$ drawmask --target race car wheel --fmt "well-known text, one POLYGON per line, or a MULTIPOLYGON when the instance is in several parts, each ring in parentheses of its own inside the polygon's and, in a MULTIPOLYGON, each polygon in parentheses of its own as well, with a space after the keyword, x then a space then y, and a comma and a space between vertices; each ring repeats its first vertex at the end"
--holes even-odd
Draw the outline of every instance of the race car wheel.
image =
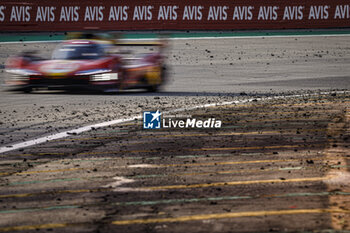
POLYGON ((157 92, 159 90, 159 86, 161 85, 154 85, 147 87, 147 91, 152 92, 157 92))
POLYGON ((155 92, 159 91, 159 87, 164 84, 167 80, 167 69, 166 65, 163 65, 161 68, 161 84, 153 85, 149 86, 147 89, 147 91, 151 92, 155 92))
POLYGON ((31 87, 27 87, 23 89, 23 92, 26 93, 31 93, 32 92, 32 88, 31 87))

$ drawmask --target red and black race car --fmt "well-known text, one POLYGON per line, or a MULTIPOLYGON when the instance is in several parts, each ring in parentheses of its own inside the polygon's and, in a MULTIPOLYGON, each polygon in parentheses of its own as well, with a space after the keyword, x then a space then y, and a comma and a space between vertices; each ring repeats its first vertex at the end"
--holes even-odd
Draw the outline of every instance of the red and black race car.
POLYGON ((90 89, 106 91, 116 91, 125 89, 144 88, 150 91, 157 91, 159 87, 163 84, 166 78, 166 73, 165 58, 163 54, 165 43, 160 41, 144 42, 127 41, 119 42, 121 41, 79 38, 65 41, 57 46, 53 52, 51 59, 42 59, 29 52, 13 57, 9 58, 6 64, 6 72, 12 74, 10 78, 6 80, 6 85, 14 87, 14 90, 21 90, 26 92, 30 92, 34 89, 40 88, 57 89, 85 88, 90 89), (125 50, 126 47, 136 48, 134 46, 150 49, 145 53, 139 53, 129 50, 125 50))

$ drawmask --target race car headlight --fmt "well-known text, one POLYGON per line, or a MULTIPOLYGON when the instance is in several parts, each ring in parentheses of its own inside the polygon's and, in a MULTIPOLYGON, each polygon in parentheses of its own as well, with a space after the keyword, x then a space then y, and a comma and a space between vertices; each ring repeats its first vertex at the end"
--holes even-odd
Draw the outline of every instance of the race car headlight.
POLYGON ((107 81, 118 80, 118 73, 102 73, 104 74, 100 74, 92 75, 90 79, 92 81, 107 81))
POLYGON ((111 72, 111 70, 109 69, 91 69, 93 70, 89 70, 81 71, 77 72, 76 75, 86 76, 91 75, 101 74, 111 72))
POLYGON ((6 69, 6 72, 16 75, 25 76, 33 76, 42 75, 39 72, 27 69, 6 69))

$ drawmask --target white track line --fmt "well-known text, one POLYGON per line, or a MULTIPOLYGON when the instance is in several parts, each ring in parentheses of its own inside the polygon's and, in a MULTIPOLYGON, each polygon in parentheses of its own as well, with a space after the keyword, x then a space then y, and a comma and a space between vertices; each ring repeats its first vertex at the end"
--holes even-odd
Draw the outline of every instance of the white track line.
MULTIPOLYGON (((85 126, 75 129, 54 134, 49 135, 19 143, 14 144, 7 146, 0 147, 0 153, 3 153, 15 150, 32 146, 54 140, 68 137, 72 135, 75 135, 95 129, 132 121, 136 119, 141 119, 143 115, 138 115, 129 118, 119 119, 113 120, 91 125, 85 126)), ((242 104, 254 101, 262 101, 266 100, 279 99, 299 97, 305 97, 318 95, 335 93, 340 94, 350 93, 350 91, 340 91, 336 92, 325 92, 314 94, 295 95, 281 96, 268 97, 260 98, 252 98, 244 100, 229 101, 227 102, 215 103, 200 105, 195 106, 187 108, 186 107, 182 108, 175 109, 162 112, 166 114, 198 109, 200 108, 204 108, 217 106, 221 106, 235 104, 242 104)))
MULTIPOLYGON (((168 40, 196 40, 217 39, 249 39, 256 38, 260 39, 269 37, 276 38, 286 38, 295 37, 299 38, 306 37, 349 37, 350 35, 350 34, 318 34, 314 35, 275 35, 253 36, 217 36, 195 37, 182 37, 168 38, 168 40)), ((24 44, 24 43, 28 44, 35 43, 58 43, 64 41, 62 40, 51 40, 47 41, 20 41, 4 42, 0 42, 0 44, 16 44, 20 43, 24 44)), ((132 41, 153 41, 158 39, 156 38, 140 38, 138 39, 123 39, 121 40, 132 41)))

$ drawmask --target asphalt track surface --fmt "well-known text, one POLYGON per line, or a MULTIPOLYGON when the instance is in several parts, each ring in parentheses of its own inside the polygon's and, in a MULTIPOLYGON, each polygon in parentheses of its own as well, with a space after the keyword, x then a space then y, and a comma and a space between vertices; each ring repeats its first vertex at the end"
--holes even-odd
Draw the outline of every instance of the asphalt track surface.
MULTIPOLYGON (((39 91, 32 94, 12 93, 2 87, 0 93, 0 145, 10 147, 16 143, 92 124, 140 115, 143 111, 158 109, 162 112, 181 108, 228 101, 239 101, 234 104, 180 111, 175 113, 205 120, 210 117, 224 121, 221 129, 178 129, 142 130, 142 122, 137 120, 111 126, 1 154, 0 171, 0 232, 185 232, 345 232, 350 229, 349 148, 349 86, 350 36, 328 37, 307 37, 224 39, 207 40, 197 39, 173 41, 169 50, 170 80, 161 93, 131 92, 111 94, 45 92, 39 91)), ((54 47, 54 43, 0 45, 1 65, 9 55, 25 49, 39 49, 46 57, 54 47)), ((164 115, 164 119, 175 118, 169 113, 164 115)))

